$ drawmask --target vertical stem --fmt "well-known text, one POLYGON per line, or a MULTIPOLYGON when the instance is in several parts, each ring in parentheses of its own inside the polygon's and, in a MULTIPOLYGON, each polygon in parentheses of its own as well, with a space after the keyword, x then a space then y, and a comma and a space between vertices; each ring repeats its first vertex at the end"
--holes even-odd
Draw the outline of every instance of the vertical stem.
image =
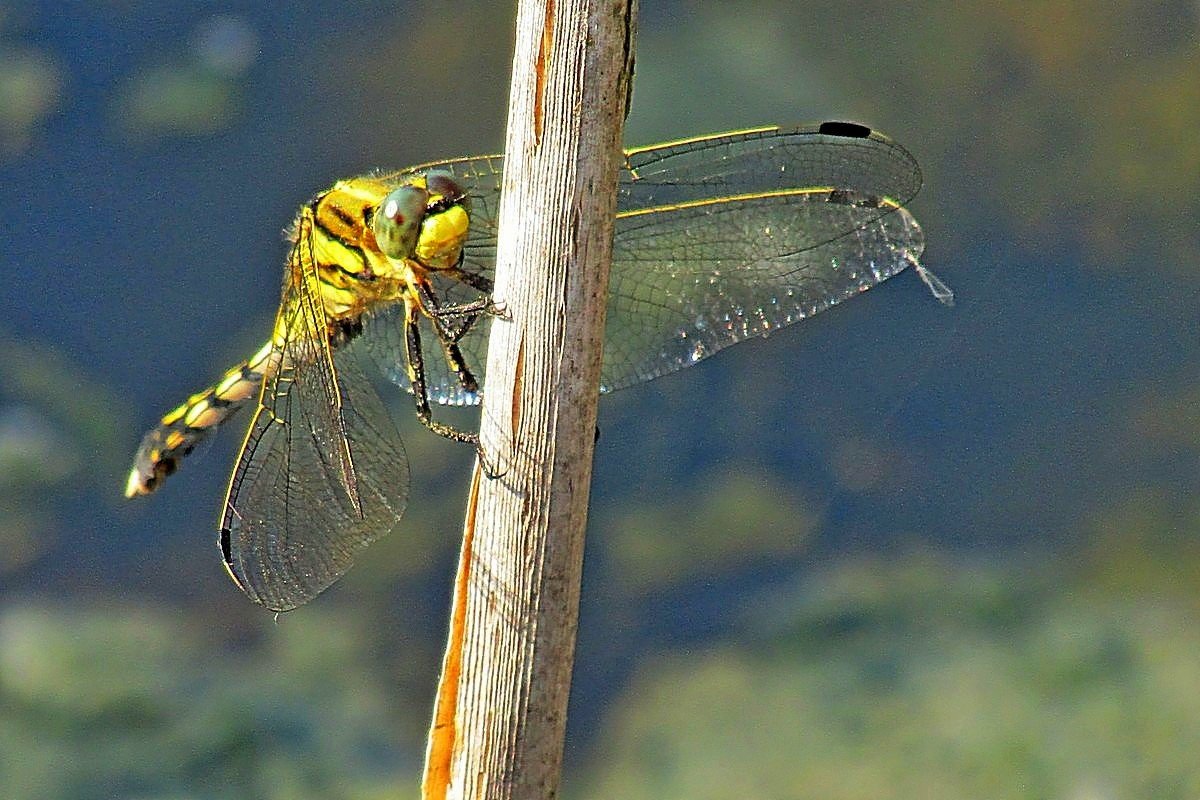
POLYGON ((465 590, 455 611, 446 663, 457 667, 444 673, 426 770, 425 797, 486 798, 548 798, 557 796, 577 624, 584 536, 591 469, 622 128, 631 71, 636 0, 519 0, 494 296, 509 316, 492 324, 481 432, 487 467, 499 476, 481 480, 465 526, 474 534, 463 554, 459 577, 465 590))

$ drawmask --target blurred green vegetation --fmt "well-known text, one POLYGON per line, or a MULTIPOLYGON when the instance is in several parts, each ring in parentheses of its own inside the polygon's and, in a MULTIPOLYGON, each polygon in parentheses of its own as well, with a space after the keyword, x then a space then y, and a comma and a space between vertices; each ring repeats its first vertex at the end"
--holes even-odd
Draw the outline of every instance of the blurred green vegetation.
POLYGON ((928 554, 887 561, 868 559, 844 563, 825 575, 810 576, 796 594, 769 597, 769 609, 748 619, 744 639, 700 652, 675 653, 643 663, 623 699, 607 716, 590 771, 573 797, 705 800, 709 798, 1117 797, 1192 798, 1200 791, 1200 695, 1200 624, 1193 583, 1163 587, 1179 565, 1160 553, 1145 584, 1114 591, 1098 590, 1088 566, 1066 573, 1060 560, 1013 570, 957 565, 928 554))
POLYGON ((184 54, 145 69, 130 77, 114 99, 112 114, 114 124, 133 140, 153 139, 170 135, 211 135, 224 130, 232 124, 241 109, 243 92, 241 84, 254 61, 259 47, 253 30, 243 18, 231 15, 218 15, 205 20, 196 29, 184 54))
POLYGON ((52 603, 11 605, 0 614, 0 772, 5 797, 26 799, 142 797, 372 800, 414 794, 418 752, 406 749, 397 735, 389 679, 370 656, 369 633, 355 617, 324 613, 289 617, 261 641, 247 643, 221 660, 212 659, 213 636, 177 608, 52 603))
POLYGON ((19 41, 10 41, 7 35, 14 26, 4 5, 0 5, 0 162, 25 151, 35 141, 41 125, 57 108, 61 102, 64 78, 63 67, 52 54, 19 41))
MULTIPOLYGON (((1182 564, 1175 543, 1196 541, 1200 516, 1195 507, 1178 519, 1162 515, 1146 529, 1134 568, 1114 572, 1106 535, 1072 564, 1039 558, 1005 568, 918 551, 892 558, 854 557, 744 605, 744 626, 734 640, 652 656, 640 665, 623 698, 606 713, 594 754, 566 796, 605 798, 846 798, 1090 796, 1188 798, 1200 791, 1198 683, 1200 679, 1200 614, 1191 577, 1200 570, 1196 546, 1182 564)), ((420 745, 396 734, 394 679, 372 654, 377 635, 357 612, 318 610, 289 615, 215 661, 205 651, 216 644, 213 632, 177 610, 151 606, 54 604, 13 604, 0 615, 0 748, 10 757, 0 764, 0 780, 12 797, 379 798, 414 792, 420 745)))
MULTIPOLYGON (((1184 4, 1131 0, 1123 2, 967 2, 898 7, 879 13, 852 15, 834 0, 825 0, 799 8, 780 1, 774 7, 794 23, 785 27, 821 56, 827 70, 877 103, 876 111, 906 130, 922 130, 922 150, 946 155, 929 165, 927 179, 942 188, 957 183, 964 193, 939 191, 935 202, 955 220, 945 233, 956 243, 975 236, 998 213, 1022 240, 1056 240, 1080 248, 1097 269, 1132 270, 1155 264, 1157 271, 1194 275, 1200 230, 1188 221, 1200 217, 1195 177, 1200 171, 1200 80, 1200 49, 1195 48, 1196 12, 1184 4), (830 25, 803 23, 807 19, 836 20, 843 41, 903 43, 903 47, 829 46, 830 25), (968 181, 951 180, 956 170, 968 181), (870 85, 886 74, 888 83, 870 85)), ((750 4, 724 4, 732 15, 750 4)))
POLYGON ((228 125, 236 107, 235 89, 225 77, 194 68, 190 65, 160 67, 141 74, 128 86, 114 113, 116 118, 127 127, 132 137, 157 136, 167 133, 211 134, 222 130, 228 125))

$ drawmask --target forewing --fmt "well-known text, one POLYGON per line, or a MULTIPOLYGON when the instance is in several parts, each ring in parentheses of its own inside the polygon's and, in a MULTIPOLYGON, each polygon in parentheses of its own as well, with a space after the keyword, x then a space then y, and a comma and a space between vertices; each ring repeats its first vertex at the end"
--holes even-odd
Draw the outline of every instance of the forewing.
MULTIPOLYGON (((856 126, 783 128, 772 127, 691 139, 627 151, 620 182, 601 389, 611 391, 683 368, 733 343, 797 322, 879 283, 913 264, 924 248, 920 227, 902 206, 918 193, 923 179, 916 161, 904 148, 881 135, 856 126)), ((503 161, 499 156, 436 162, 412 169, 447 168, 472 188, 471 235, 464 253, 464 267, 490 277, 494 269, 497 215, 503 161)), ((478 402, 478 396, 463 391, 432 336, 423 338, 430 399, 456 405, 478 402)), ((490 320, 483 317, 459 343, 468 364, 482 384, 490 320)), ((468 287, 451 286, 443 290, 451 303, 472 295, 468 287)), ((402 363, 390 373, 401 386, 408 386, 402 363)))
POLYGON ((869 196, 889 198, 902 207, 921 189, 922 176, 915 158, 903 147, 880 134, 858 126, 842 125, 832 129, 855 129, 860 135, 837 135, 821 132, 832 128, 826 125, 789 128, 769 127, 733 133, 706 136, 627 151, 618 194, 618 214, 664 206, 745 194, 822 188, 839 189, 869 196))
POLYGON ((343 402, 332 358, 329 325, 321 293, 321 284, 312 249, 311 218, 306 209, 298 221, 297 240, 291 252, 277 329, 285 332, 284 361, 305 379, 296 381, 295 389, 299 394, 311 435, 317 444, 335 466, 345 493, 352 504, 358 506, 359 500, 355 470, 347 444, 348 439, 342 414, 343 402))

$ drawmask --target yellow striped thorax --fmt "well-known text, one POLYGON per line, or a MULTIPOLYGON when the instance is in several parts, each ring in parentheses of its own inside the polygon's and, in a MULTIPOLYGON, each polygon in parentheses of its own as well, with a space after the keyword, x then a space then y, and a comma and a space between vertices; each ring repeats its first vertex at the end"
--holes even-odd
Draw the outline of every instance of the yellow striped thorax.
MULTIPOLYGON (((435 170, 407 175, 399 182, 369 175, 340 181, 303 208, 292 233, 302 257, 292 259, 289 280, 322 298, 327 317, 332 320, 360 314, 376 304, 404 300, 420 304, 414 286, 427 279, 426 273, 457 267, 469 232, 469 207, 465 191, 447 172, 435 170), (307 262, 315 266, 315 274, 305 269, 307 262)), ((287 331, 277 331, 277 343, 286 340, 287 331)))

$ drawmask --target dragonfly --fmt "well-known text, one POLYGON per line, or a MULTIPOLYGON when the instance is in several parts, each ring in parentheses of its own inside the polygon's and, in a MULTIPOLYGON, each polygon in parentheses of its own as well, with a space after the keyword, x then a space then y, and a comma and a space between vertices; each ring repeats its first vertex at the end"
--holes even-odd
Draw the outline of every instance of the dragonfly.
MULTIPOLYGON (((124 491, 128 497, 153 493, 200 443, 243 408, 250 409, 249 423, 228 485, 219 527, 219 545, 226 571, 250 599, 278 612, 308 603, 342 576, 365 546, 396 528, 408 500, 409 468, 403 444, 371 377, 375 369, 412 394, 419 420, 435 433, 478 446, 478 435, 435 420, 432 406, 478 404, 490 326, 503 312, 491 302, 503 157, 484 156, 449 159, 340 181, 302 206, 291 230, 279 310, 269 339, 255 354, 166 414, 142 439, 124 491)), ((829 122, 807 127, 764 127, 696 137, 626 150, 619 183, 600 391, 614 391, 688 367, 737 342, 771 333, 843 302, 912 266, 939 300, 951 302, 951 291, 921 264, 923 231, 906 207, 923 184, 918 163, 904 147, 855 122, 829 122)))

